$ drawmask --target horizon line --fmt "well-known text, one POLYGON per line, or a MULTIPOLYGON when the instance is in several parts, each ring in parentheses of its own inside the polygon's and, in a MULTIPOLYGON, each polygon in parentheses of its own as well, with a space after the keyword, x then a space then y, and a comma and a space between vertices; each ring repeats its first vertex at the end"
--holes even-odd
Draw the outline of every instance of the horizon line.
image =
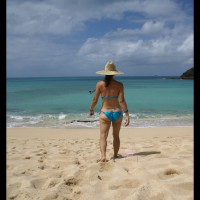
MULTIPOLYGON (((78 77, 103 77, 105 76, 91 75, 86 76, 82 75, 80 76, 17 76, 13 77, 15 76, 5 77, 8 78, 63 78, 78 77)), ((121 76, 116 76, 119 77, 180 77, 180 75, 119 75, 121 76)))

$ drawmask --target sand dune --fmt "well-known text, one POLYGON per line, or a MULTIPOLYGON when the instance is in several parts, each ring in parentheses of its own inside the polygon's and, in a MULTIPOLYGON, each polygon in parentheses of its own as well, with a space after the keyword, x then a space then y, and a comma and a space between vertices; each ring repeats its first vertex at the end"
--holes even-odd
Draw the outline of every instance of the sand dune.
MULTIPOLYGON (((99 144, 98 140, 99 136, 99 129, 58 129, 36 128, 21 128, 7 129, 7 199, 21 200, 28 199, 34 199, 49 200, 53 199, 60 200, 109 200, 113 199, 118 200, 193 200, 193 127, 174 127, 172 128, 122 128, 121 133, 121 145, 118 159, 112 159, 105 163, 95 161, 100 157, 99 144)), ((107 157, 111 158, 113 154, 112 141, 112 134, 110 133, 108 138, 107 157)))

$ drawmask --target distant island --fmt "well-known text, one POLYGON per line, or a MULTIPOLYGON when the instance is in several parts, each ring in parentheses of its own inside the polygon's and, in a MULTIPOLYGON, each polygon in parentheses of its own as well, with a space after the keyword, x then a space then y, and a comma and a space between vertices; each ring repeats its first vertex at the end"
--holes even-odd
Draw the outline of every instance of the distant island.
POLYGON ((170 77, 167 79, 183 79, 190 80, 194 79, 194 67, 191 68, 184 72, 181 76, 174 77, 170 77))
POLYGON ((194 67, 193 67, 189 69, 183 73, 180 77, 182 79, 194 79, 194 67))

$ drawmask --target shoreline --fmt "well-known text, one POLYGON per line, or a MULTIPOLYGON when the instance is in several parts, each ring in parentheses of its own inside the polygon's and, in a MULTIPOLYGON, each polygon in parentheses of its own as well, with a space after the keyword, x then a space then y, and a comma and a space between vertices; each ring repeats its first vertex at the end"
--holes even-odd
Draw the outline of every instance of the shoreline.
MULTIPOLYGON (((65 136, 72 137, 77 137, 81 136, 81 138, 87 137, 98 138, 99 136, 99 127, 94 127, 90 128, 86 127, 83 128, 79 127, 56 128, 32 127, 34 128, 27 127, 23 127, 25 128, 7 128, 7 137, 11 137, 15 136, 20 138, 21 137, 34 138, 36 137, 41 138, 46 137, 47 139, 51 136, 67 137, 65 136)), ((156 135, 160 137, 171 135, 169 136, 181 136, 181 134, 184 134, 193 133, 195 127, 191 126, 186 126, 184 127, 143 127, 145 128, 137 127, 134 128, 130 127, 125 127, 121 128, 120 133, 120 137, 126 136, 134 133, 135 134, 130 137, 144 137, 148 136, 152 137, 156 135)), ((112 138, 112 128, 111 126, 108 136, 108 138, 112 138)))
MULTIPOLYGON (((72 127, 74 126, 58 127, 41 127, 43 126, 39 127, 40 126, 35 127, 31 127, 27 126, 28 127, 6 127, 7 130, 12 129, 58 129, 56 130, 65 129, 63 130, 72 129, 98 129, 101 127, 97 126, 99 127, 94 127, 80 126, 76 126, 72 127)), ((194 125, 187 125, 183 126, 179 125, 174 126, 176 125, 172 126, 151 126, 137 127, 133 127, 129 126, 125 127, 123 126, 122 125, 121 130, 124 129, 146 129, 151 128, 149 129, 154 128, 183 128, 187 127, 194 128, 194 125)))
MULTIPOLYGON (((99 127, 99 115, 96 113, 94 117, 89 117, 87 113, 81 113, 72 115, 68 114, 61 113, 56 115, 51 114, 45 115, 41 114, 34 116, 13 115, 7 114, 7 127, 9 128, 28 127, 33 128, 31 127, 36 127, 59 128, 85 128, 99 127), (89 122, 83 122, 87 120, 89 122)), ((131 114, 130 112, 130 122, 129 127, 133 128, 138 127, 165 127, 187 126, 193 126, 194 116, 193 118, 193 113, 181 115, 176 115, 154 114, 153 113, 151 117, 150 114, 139 113, 131 114)), ((124 118, 122 123, 124 123, 124 118)))

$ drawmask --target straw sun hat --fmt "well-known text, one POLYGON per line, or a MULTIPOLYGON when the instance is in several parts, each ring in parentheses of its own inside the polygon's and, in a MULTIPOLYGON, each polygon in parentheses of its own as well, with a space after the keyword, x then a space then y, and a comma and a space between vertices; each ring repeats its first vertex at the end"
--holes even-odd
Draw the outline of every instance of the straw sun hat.
POLYGON ((109 75, 111 75, 124 74, 124 73, 117 70, 116 67, 112 61, 108 61, 105 66, 105 70, 97 71, 96 74, 109 75))

